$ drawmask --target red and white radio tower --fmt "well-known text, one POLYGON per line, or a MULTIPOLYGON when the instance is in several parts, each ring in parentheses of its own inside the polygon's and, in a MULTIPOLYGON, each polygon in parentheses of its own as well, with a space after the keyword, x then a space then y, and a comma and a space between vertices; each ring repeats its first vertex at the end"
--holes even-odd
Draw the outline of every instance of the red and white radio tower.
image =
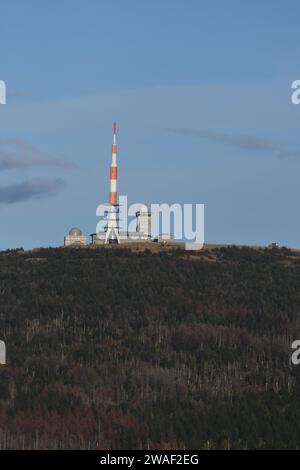
POLYGON ((110 187, 109 204, 109 208, 107 212, 107 222, 105 243, 119 243, 119 228, 118 223, 119 211, 119 207, 117 203, 117 155, 116 132, 116 122, 113 125, 113 133, 112 156, 112 160, 110 170, 110 187))

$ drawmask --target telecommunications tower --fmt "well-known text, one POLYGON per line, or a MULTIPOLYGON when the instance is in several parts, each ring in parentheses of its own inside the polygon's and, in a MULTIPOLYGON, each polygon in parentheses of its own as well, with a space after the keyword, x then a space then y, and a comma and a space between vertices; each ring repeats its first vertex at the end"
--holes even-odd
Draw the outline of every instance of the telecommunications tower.
POLYGON ((113 135, 112 154, 112 158, 110 170, 110 189, 108 209, 106 214, 107 218, 106 233, 105 239, 105 243, 120 243, 119 234, 119 205, 117 202, 117 155, 116 132, 116 122, 113 125, 113 135))

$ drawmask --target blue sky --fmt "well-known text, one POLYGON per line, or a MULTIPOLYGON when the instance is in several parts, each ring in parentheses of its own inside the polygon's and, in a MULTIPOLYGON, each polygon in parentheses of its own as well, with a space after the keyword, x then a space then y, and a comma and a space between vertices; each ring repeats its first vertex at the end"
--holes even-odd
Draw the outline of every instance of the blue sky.
POLYGON ((0 107, 0 249, 18 247, 53 246, 62 245, 64 234, 73 226, 79 226, 86 235, 93 232, 98 221, 95 214, 97 204, 107 201, 111 143, 111 127, 114 120, 118 122, 119 166, 119 193, 128 195, 129 202, 205 203, 205 237, 207 242, 254 244, 266 244, 274 240, 284 245, 300 247, 299 201, 300 139, 300 107, 291 104, 291 82, 300 78, 300 67, 298 49, 300 3, 293 1, 263 0, 259 1, 129 0, 52 0, 6 0, 1 3, 0 43, 1 47, 0 79, 7 83, 7 104, 0 107))

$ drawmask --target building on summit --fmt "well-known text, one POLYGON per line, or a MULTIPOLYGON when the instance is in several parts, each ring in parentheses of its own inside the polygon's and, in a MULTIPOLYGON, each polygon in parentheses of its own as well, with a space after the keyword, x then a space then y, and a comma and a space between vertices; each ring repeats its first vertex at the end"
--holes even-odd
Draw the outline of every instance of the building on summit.
MULTIPOLYGON (((91 245, 98 245, 132 243, 160 242, 162 244, 169 242, 174 242, 173 238, 167 234, 160 235, 152 240, 151 235, 151 210, 145 204, 141 204, 135 214, 136 218, 136 231, 122 231, 120 224, 120 208, 117 195, 117 181, 118 177, 117 156, 117 133, 116 122, 113 125, 113 133, 112 154, 110 170, 110 183, 109 202, 105 204, 104 218, 105 224, 103 231, 91 234, 91 245)), ((78 228, 73 228, 64 239, 64 246, 82 246, 86 245, 86 238, 78 228)))
POLYGON ((72 228, 69 232, 69 234, 64 237, 64 246, 79 246, 86 245, 86 237, 84 236, 79 228, 72 228))

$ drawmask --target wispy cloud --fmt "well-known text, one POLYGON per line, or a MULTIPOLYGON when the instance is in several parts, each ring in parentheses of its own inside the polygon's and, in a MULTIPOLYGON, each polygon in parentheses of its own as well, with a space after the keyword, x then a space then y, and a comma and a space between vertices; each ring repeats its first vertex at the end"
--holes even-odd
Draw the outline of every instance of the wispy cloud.
POLYGON ((273 142, 256 137, 257 136, 243 134, 237 135, 223 133, 206 130, 185 128, 168 129, 168 131, 179 135, 188 136, 193 136, 208 140, 209 142, 219 143, 243 149, 258 151, 266 151, 282 159, 300 159, 300 151, 288 151, 284 149, 279 145, 273 142))
POLYGON ((277 150, 277 147, 273 143, 256 137, 251 135, 234 135, 216 132, 206 130, 194 129, 180 128, 178 129, 169 129, 171 132, 182 135, 188 135, 197 136, 208 140, 213 142, 222 143, 237 147, 246 149, 261 150, 277 150))
POLYGON ((53 195, 65 186, 64 180, 58 179, 34 179, 3 187, 0 187, 0 204, 11 204, 36 198, 40 198, 46 196, 53 195))
POLYGON ((17 90, 8 90, 7 92, 7 96, 10 98, 31 98, 34 96, 30 93, 25 91, 17 90))
POLYGON ((297 160, 300 159, 300 151, 279 151, 278 153, 278 157, 281 159, 293 160, 297 160))
POLYGON ((74 164, 63 159, 58 158, 54 158, 47 153, 28 143, 20 140, 8 140, 4 141, 0 141, 0 171, 24 168, 41 167, 53 167, 74 168, 74 164))

